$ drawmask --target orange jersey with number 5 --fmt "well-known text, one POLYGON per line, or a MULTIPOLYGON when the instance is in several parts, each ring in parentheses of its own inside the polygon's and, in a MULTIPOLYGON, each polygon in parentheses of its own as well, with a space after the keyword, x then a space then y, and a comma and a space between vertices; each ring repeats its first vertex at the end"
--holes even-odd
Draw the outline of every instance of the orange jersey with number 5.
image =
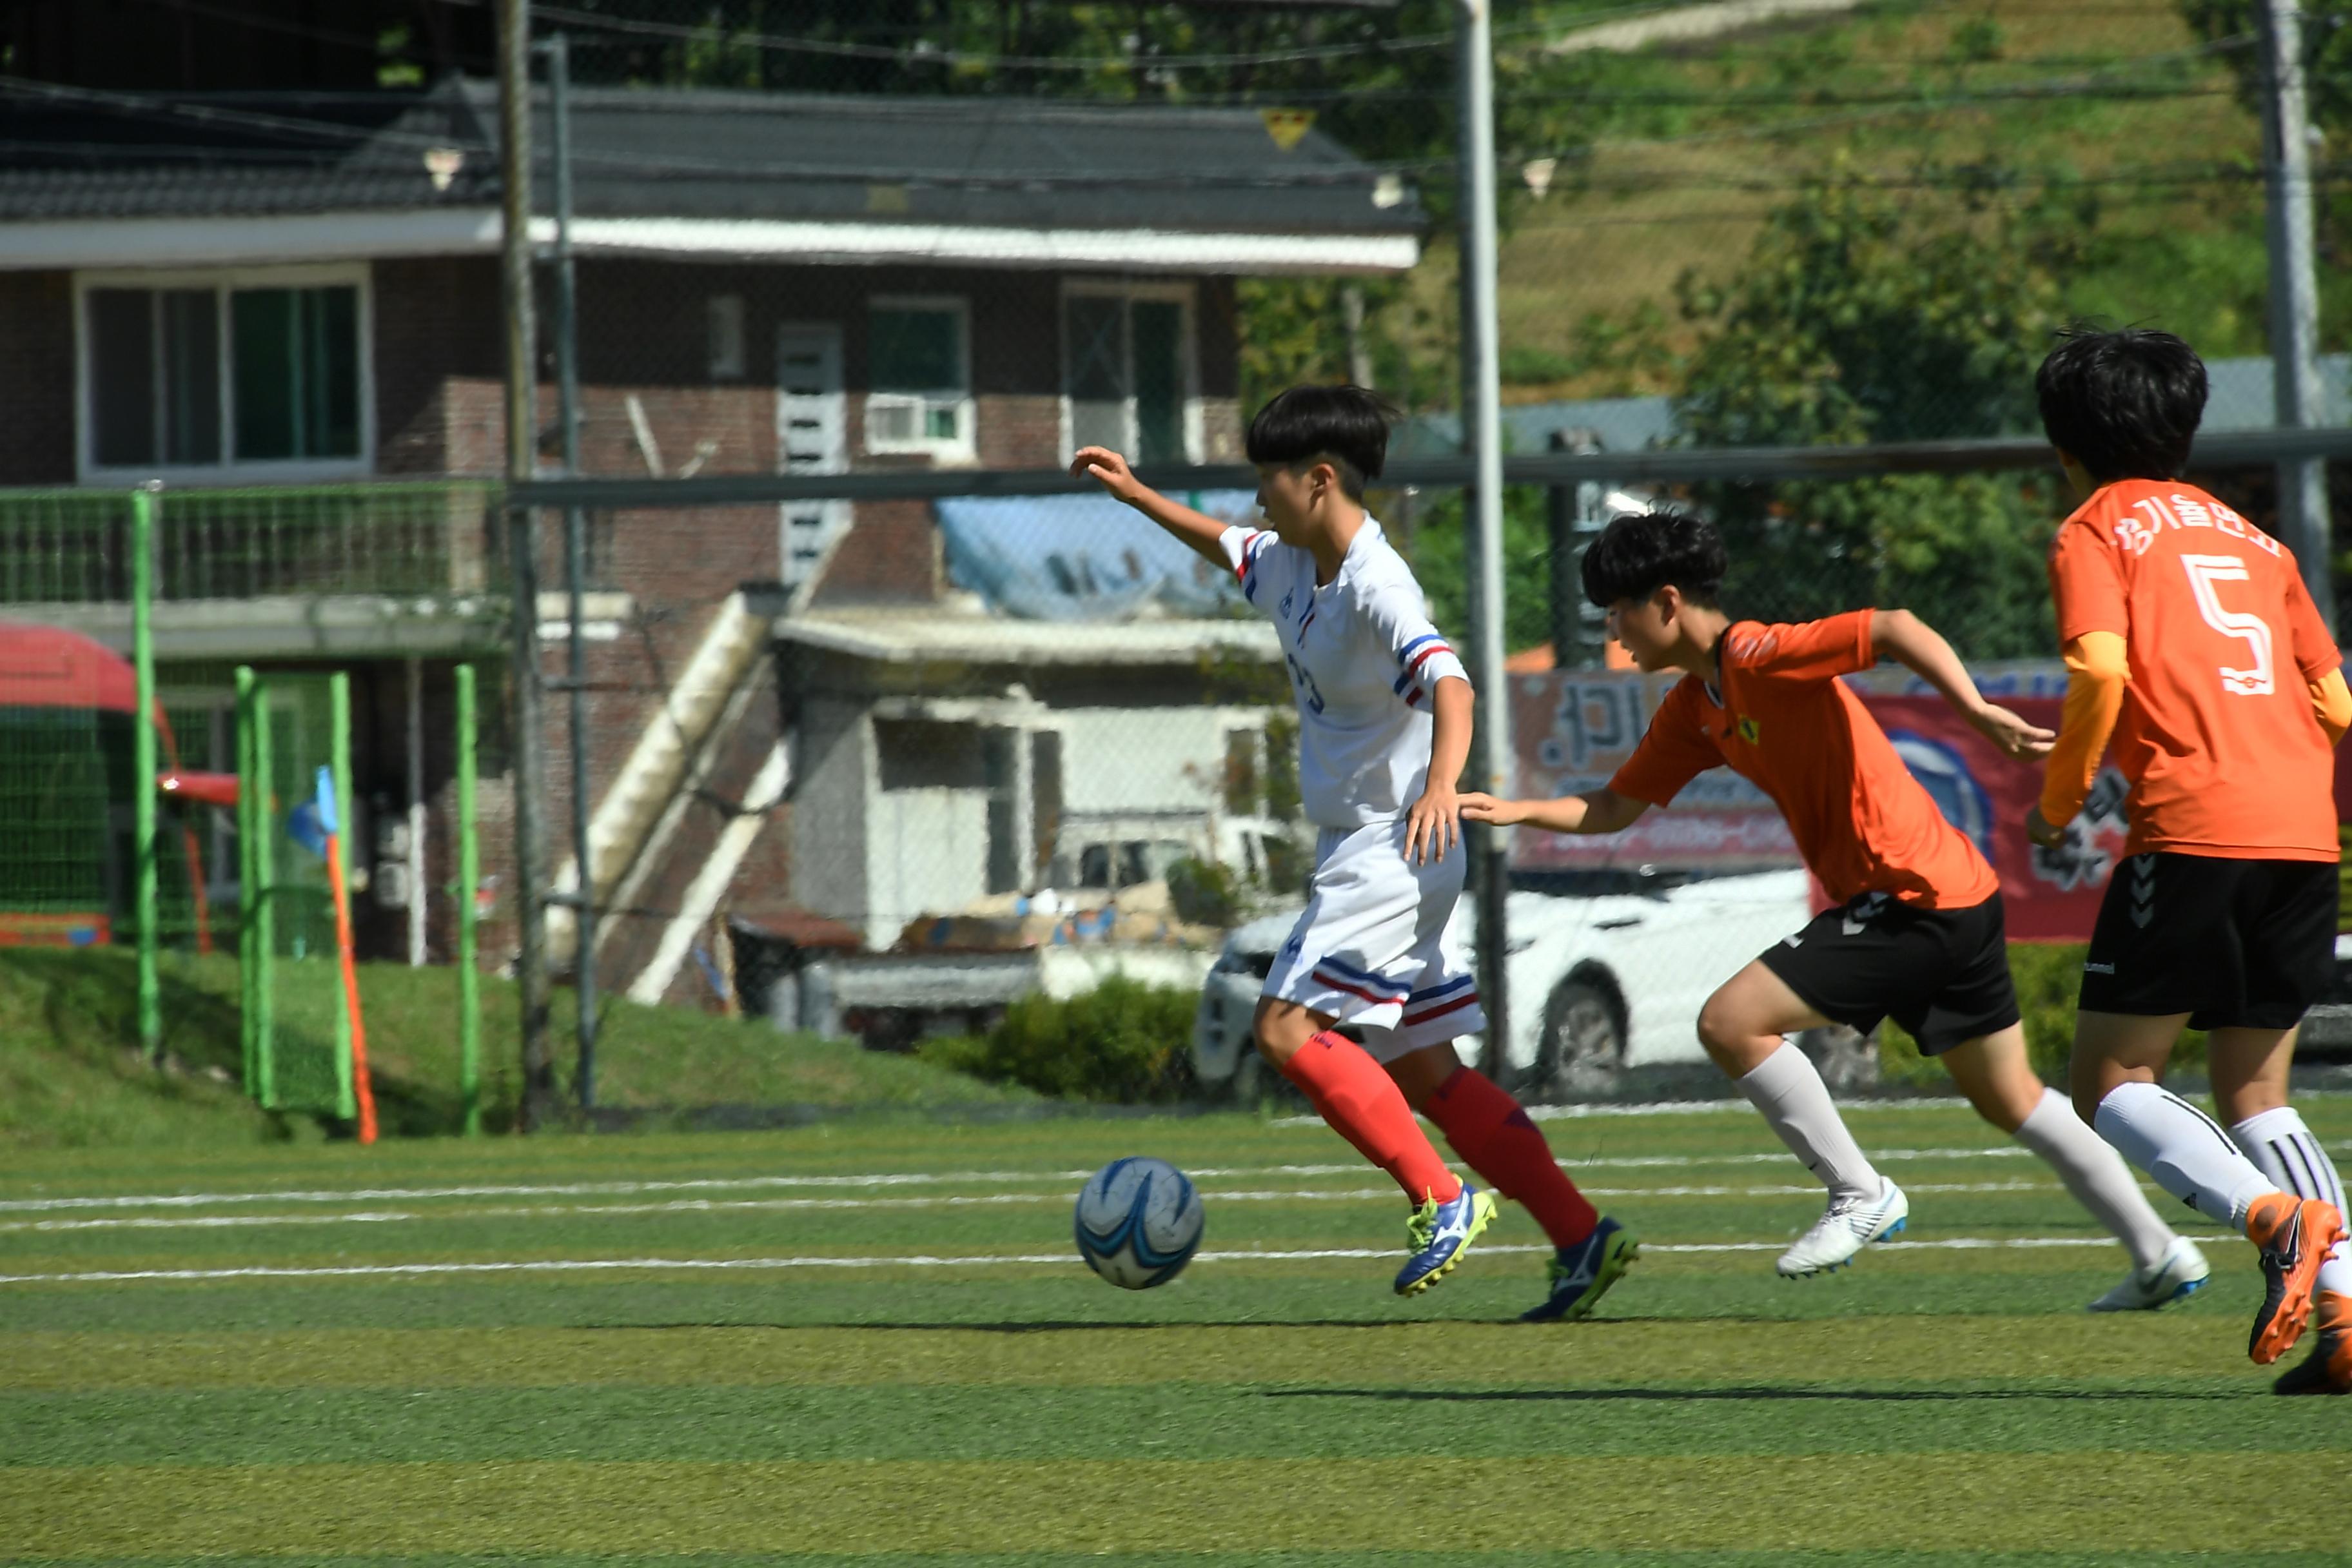
POLYGON ((2062 643, 2100 631, 2125 638, 2129 680, 2109 754, 2131 784, 2127 854, 2161 850, 2221 858, 2334 861, 2338 856, 2331 746, 2315 717, 2309 688, 2342 663, 2290 552, 2220 500, 2185 482, 2129 479, 2105 486, 2061 526, 2052 549, 2050 569, 2062 643))

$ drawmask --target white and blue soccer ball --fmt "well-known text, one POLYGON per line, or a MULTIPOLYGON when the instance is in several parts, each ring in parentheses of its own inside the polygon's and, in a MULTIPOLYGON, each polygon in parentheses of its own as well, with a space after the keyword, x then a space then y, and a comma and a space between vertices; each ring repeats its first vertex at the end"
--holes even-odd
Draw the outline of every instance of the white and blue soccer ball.
POLYGON ((1125 1289, 1147 1289, 1174 1279, 1194 1255, 1204 1232, 1204 1215, 1200 1196, 1188 1177, 1168 1163, 1149 1157, 1128 1157, 1106 1165, 1083 1187, 1076 1205, 1075 1235, 1079 1255, 1099 1277, 1125 1289))

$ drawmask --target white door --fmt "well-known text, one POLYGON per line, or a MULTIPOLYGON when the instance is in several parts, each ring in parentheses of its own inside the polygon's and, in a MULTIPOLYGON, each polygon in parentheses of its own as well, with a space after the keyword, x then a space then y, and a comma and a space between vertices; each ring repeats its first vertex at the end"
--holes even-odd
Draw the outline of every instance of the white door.
MULTIPOLYGON (((777 426, 780 471, 789 474, 835 474, 847 471, 847 426, 840 331, 835 325, 785 323, 779 334, 777 426)), ((814 500, 787 501, 781 509, 781 579, 787 586, 798 586, 813 574, 835 535, 847 525, 851 510, 845 500, 814 500)))

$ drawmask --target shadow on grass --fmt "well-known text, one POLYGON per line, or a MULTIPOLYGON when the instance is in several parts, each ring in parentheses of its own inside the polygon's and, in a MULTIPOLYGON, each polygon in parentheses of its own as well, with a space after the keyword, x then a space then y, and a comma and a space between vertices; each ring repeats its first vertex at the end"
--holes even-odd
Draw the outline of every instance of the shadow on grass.
POLYGON ((2250 1398, 2248 1392, 2159 1389, 2006 1389, 1969 1390, 1849 1389, 1748 1386, 1744 1387, 1447 1390, 1318 1388, 1260 1391, 1258 1397, 1271 1399, 1354 1399, 1401 1402, 1481 1403, 1487 1402, 1845 1402, 1941 1403, 2057 1401, 2078 1402, 2218 1401, 2250 1398))
MULTIPOLYGON (((1172 1329, 1244 1329, 1391 1330, 1410 1324, 1392 1320, 1193 1320, 1165 1321, 1124 1321, 1063 1320, 915 1322, 898 1321, 762 1322, 732 1321, 610 1322, 577 1325, 583 1331, 608 1331, 769 1329, 782 1332, 815 1330, 889 1332, 971 1332, 1009 1335, 1074 1331, 1163 1332, 1172 1329)), ((1455 1318, 1426 1321, 1434 1328, 1517 1321, 1511 1319, 1486 1320, 1455 1318)))

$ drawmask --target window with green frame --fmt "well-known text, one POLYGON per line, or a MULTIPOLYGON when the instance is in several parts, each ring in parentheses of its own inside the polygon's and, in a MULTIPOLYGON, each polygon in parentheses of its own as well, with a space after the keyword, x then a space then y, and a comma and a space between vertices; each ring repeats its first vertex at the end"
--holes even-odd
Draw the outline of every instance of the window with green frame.
POLYGON ((344 461, 362 457, 362 315, 358 283, 278 286, 231 284, 150 288, 96 286, 83 292, 89 460, 99 469, 344 461))

